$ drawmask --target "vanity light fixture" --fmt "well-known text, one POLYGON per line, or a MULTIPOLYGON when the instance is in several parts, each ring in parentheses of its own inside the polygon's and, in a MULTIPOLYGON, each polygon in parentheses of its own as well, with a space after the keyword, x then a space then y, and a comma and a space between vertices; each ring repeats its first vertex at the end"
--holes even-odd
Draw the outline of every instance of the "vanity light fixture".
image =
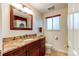
POLYGON ((32 14, 33 14, 32 10, 24 5, 23 5, 20 3, 12 3, 9 5, 11 5, 16 8, 20 10, 25 13, 32 14))
POLYGON ((29 14, 33 14, 32 10, 26 7, 25 8, 24 6, 23 11, 29 14))
POLYGON ((20 10, 24 9, 23 8, 22 4, 18 3, 13 3, 9 4, 16 8, 20 10))

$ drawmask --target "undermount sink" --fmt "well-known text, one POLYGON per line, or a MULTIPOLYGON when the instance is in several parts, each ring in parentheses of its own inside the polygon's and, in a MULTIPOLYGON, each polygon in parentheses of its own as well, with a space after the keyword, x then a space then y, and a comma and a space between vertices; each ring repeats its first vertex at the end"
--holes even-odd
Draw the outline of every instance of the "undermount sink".
POLYGON ((22 41, 18 41, 20 42, 15 43, 15 45, 20 46, 30 42, 34 40, 35 39, 25 39, 22 41))

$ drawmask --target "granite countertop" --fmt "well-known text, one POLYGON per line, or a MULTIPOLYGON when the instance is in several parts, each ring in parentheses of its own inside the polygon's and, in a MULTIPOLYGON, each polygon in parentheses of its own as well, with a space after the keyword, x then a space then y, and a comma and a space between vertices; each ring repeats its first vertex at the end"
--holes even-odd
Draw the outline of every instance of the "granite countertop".
POLYGON ((23 46, 31 43, 35 41, 41 39, 39 38, 44 38, 44 36, 40 37, 38 37, 25 39, 20 39, 14 40, 7 42, 3 42, 3 53, 6 53, 15 49, 23 46))

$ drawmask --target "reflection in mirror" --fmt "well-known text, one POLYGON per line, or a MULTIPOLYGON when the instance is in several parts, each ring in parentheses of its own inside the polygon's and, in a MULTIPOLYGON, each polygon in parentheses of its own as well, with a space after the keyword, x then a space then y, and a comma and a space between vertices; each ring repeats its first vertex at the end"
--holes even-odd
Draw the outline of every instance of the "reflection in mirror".
POLYGON ((10 6, 11 8, 10 15, 11 23, 10 24, 11 30, 32 30, 32 23, 33 19, 32 15, 26 13, 13 7, 14 6, 10 6))
POLYGON ((27 19, 25 18, 23 18, 19 16, 14 16, 14 27, 19 28, 27 28, 27 24, 26 26, 27 22, 27 19))

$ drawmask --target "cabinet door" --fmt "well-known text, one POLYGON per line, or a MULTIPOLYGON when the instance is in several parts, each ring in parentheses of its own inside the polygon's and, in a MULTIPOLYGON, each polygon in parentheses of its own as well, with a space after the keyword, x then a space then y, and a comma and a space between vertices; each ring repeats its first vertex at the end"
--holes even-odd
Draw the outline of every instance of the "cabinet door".
POLYGON ((14 57, 15 56, 26 56, 26 54, 24 48, 20 48, 16 50, 13 52, 14 57))
POLYGON ((27 56, 39 56, 39 43, 40 42, 36 41, 32 43, 27 46, 27 56), (37 44, 37 42, 38 42, 38 43, 37 44))
POLYGON ((31 48, 33 49, 29 49, 28 52, 28 56, 39 56, 39 48, 31 48))
POLYGON ((15 49, 4 54, 2 55, 7 56, 25 56, 26 55, 25 52, 24 48, 22 47, 15 49))
POLYGON ((45 38, 44 38, 40 40, 40 56, 44 56, 45 54, 45 38))
POLYGON ((45 54, 45 46, 41 46, 40 49, 40 56, 44 56, 45 54))

